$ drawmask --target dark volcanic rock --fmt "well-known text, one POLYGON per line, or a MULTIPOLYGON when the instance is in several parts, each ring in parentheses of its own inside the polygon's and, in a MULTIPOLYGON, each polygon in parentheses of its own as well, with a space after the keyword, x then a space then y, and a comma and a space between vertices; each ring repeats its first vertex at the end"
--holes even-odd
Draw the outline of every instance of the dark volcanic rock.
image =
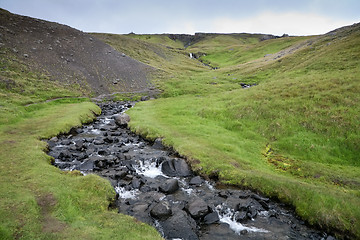
POLYGON ((259 201, 268 202, 269 200, 269 198, 265 198, 260 196, 256 194, 252 194, 251 197, 252 198, 255 200, 259 201))
POLYGON ((179 189, 178 180, 176 179, 168 179, 170 180, 166 180, 159 188, 159 190, 167 194, 170 194, 175 192, 179 189))
POLYGON ((64 145, 68 145, 72 142, 70 140, 66 139, 64 139, 61 143, 64 145))
POLYGON ((93 143, 96 145, 101 145, 105 143, 104 138, 100 137, 96 138, 98 139, 95 139, 93 143))
POLYGON ((211 224, 219 222, 220 218, 219 220, 219 216, 217 212, 212 212, 208 214, 204 217, 204 223, 207 224, 211 224))
POLYGON ((257 216, 258 210, 255 206, 251 206, 248 208, 247 215, 250 219, 252 219, 257 216))
POLYGON ((150 97, 148 96, 142 96, 141 99, 141 101, 146 101, 150 99, 150 97))
POLYGON ((209 212, 209 208, 206 202, 203 200, 199 198, 197 198, 189 203, 186 208, 189 213, 193 218, 197 219, 204 216, 209 212))
POLYGON ((218 196, 222 198, 227 199, 229 197, 230 193, 227 191, 219 191, 218 196))
POLYGON ((158 149, 164 149, 164 147, 162 143, 162 140, 159 138, 157 138, 154 142, 152 146, 153 148, 158 149))
POLYGON ((151 209, 150 213, 152 217, 159 219, 164 220, 170 216, 171 216, 172 212, 172 210, 168 202, 166 201, 161 201, 161 202, 157 204, 151 209))
POLYGON ((183 211, 179 209, 175 209, 174 211, 173 209, 173 215, 164 221, 161 221, 161 225, 164 231, 164 234, 167 239, 182 239, 195 240, 199 239, 196 233, 196 222, 183 211))
POLYGON ((169 159, 171 160, 167 160, 162 163, 162 170, 166 175, 171 176, 185 177, 191 175, 191 173, 187 164, 184 159, 169 159))
POLYGON ((235 220, 238 222, 244 223, 248 218, 247 214, 247 210, 241 210, 237 212, 235 216, 235 220))
POLYGON ((141 187, 142 181, 139 179, 136 178, 132 180, 131 184, 134 189, 139 189, 141 187))
POLYGON ((143 222, 148 223, 146 224, 151 224, 152 222, 152 220, 150 216, 149 215, 148 210, 149 204, 145 203, 135 203, 131 208, 131 212, 133 216, 143 222))
POLYGON ((190 185, 194 185, 199 186, 203 183, 203 179, 199 176, 196 176, 192 178, 189 183, 190 185))
POLYGON ((79 170, 84 171, 92 171, 94 168, 94 161, 89 159, 89 160, 84 161, 79 167, 79 170))
MULTIPOLYGON (((160 140, 156 143, 150 143, 132 133, 126 128, 120 128, 112 117, 125 109, 130 104, 123 102, 123 107, 115 104, 102 104, 102 115, 90 126, 84 126, 82 131, 73 129, 70 136, 61 136, 49 142, 50 155, 55 157, 54 165, 66 170, 77 169, 87 173, 95 173, 109 180, 117 192, 118 199, 113 205, 117 207, 120 213, 132 215, 139 220, 157 227, 166 239, 235 239, 312 239, 316 240, 333 238, 321 232, 307 228, 305 224, 294 217, 292 212, 281 207, 269 199, 248 190, 242 190, 229 188, 218 190, 199 176, 193 176, 184 159, 178 158, 177 154, 163 147, 160 140), (117 136, 112 136, 113 131, 117 131, 117 136), (171 178, 162 175, 175 176, 171 178), (256 231, 261 229, 268 232, 256 231), (240 223, 247 225, 241 227, 240 223)), ((218 171, 214 171, 215 175, 218 176, 218 171)))
POLYGON ((118 171, 120 172, 116 172, 115 177, 115 179, 120 179, 124 178, 127 174, 127 171, 118 171))

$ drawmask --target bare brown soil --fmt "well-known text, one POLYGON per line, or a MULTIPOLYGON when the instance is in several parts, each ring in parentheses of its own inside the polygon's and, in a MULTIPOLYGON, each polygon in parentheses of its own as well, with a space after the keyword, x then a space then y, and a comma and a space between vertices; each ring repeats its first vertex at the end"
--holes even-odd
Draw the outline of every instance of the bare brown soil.
POLYGON ((44 195, 40 196, 37 200, 37 202, 40 208, 42 219, 42 231, 45 232, 50 233, 54 233, 63 231, 66 227, 66 224, 56 219, 55 217, 51 216, 51 213, 56 204, 56 200, 53 195, 49 194, 48 195, 44 195))

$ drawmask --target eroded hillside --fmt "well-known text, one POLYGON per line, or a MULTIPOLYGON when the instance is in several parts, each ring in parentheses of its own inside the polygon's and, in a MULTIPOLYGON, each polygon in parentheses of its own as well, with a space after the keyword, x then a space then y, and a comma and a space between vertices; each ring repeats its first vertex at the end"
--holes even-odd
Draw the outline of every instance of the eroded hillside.
POLYGON ((13 14, 4 10, 0 10, 0 40, 2 69, 1 80, 1 87, 19 92, 26 91, 21 85, 27 83, 21 83, 21 79, 16 79, 13 75, 20 74, 25 70, 44 75, 44 79, 51 81, 63 88, 89 95, 95 96, 100 94, 120 91, 125 92, 148 90, 151 84, 148 79, 148 75, 152 70, 152 68, 135 60, 116 50, 95 37, 65 25, 13 14), (8 72, 13 71, 13 74, 8 72))

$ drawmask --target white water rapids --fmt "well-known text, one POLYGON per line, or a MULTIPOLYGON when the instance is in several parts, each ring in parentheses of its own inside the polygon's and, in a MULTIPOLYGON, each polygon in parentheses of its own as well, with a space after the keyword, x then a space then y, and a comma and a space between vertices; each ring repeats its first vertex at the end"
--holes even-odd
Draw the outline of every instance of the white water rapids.
MULTIPOLYGON (((216 211, 219 216, 220 222, 228 224, 230 229, 231 229, 236 233, 240 235, 241 231, 245 230, 249 232, 263 232, 265 233, 269 231, 263 229, 252 227, 247 227, 238 222, 234 220, 235 212, 234 210, 227 207, 223 205, 216 206, 216 211)), ((161 170, 161 164, 157 166, 156 162, 153 158, 151 161, 149 160, 142 161, 138 160, 137 165, 133 165, 133 166, 137 173, 150 178, 155 178, 158 176, 162 176, 170 178, 164 174, 161 170)), ((125 199, 135 199, 141 192, 138 190, 127 190, 123 187, 116 186, 115 190, 119 195, 120 198, 125 199)), ((181 190, 185 192, 189 195, 193 194, 195 190, 193 188, 189 187, 185 180, 181 178, 176 178, 182 186, 181 190)), ((209 190, 213 191, 216 189, 207 181, 205 181, 205 185, 207 186, 209 190)))
POLYGON ((265 232, 263 233, 269 232, 266 230, 253 227, 247 227, 243 225, 235 220, 234 219, 235 214, 233 210, 223 205, 218 205, 217 207, 216 205, 216 210, 219 216, 220 222, 228 224, 230 228, 231 229, 238 234, 242 233, 241 232, 241 231, 245 230, 249 232, 265 232))
POLYGON ((156 161, 151 161, 147 160, 143 161, 137 160, 138 165, 133 166, 137 173, 150 178, 154 178, 158 176, 162 176, 167 177, 161 170, 161 165, 157 166, 156 161))

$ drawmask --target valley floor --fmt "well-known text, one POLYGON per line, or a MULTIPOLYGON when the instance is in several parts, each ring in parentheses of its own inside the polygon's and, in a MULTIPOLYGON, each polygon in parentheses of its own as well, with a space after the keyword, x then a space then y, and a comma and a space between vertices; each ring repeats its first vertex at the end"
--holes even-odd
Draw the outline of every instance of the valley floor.
POLYGON ((225 183, 255 190, 293 206, 299 216, 310 223, 336 233, 339 238, 358 238, 360 234, 360 165, 358 155, 360 148, 359 115, 360 70, 358 64, 360 49, 357 43, 360 38, 359 25, 349 28, 340 29, 336 33, 322 36, 276 39, 255 43, 240 43, 232 36, 210 36, 184 50, 164 49, 163 45, 150 42, 160 42, 161 36, 132 36, 100 35, 105 41, 120 50, 159 69, 159 73, 153 79, 164 92, 161 98, 137 104, 135 108, 130 110, 132 130, 151 139, 161 137, 164 144, 172 147, 187 158, 193 169, 202 175, 211 177, 225 183), (206 52, 205 57, 194 59, 189 57, 189 53, 206 52), (220 69, 212 70, 201 64, 198 59, 220 69), (146 54, 137 55, 141 47, 146 54), (158 51, 167 51, 162 58, 158 51), (151 46, 157 49, 154 55, 153 49, 146 51, 151 46))
POLYGON ((26 116, 19 118, 14 123, 0 126, 0 172, 1 176, 0 187, 0 239, 136 239, 162 239, 155 229, 128 216, 120 214, 115 210, 108 210, 109 204, 115 196, 115 192, 109 182, 93 174, 83 176, 79 171, 63 172, 51 164, 51 157, 46 154, 47 144, 40 139, 46 139, 59 134, 68 132, 71 128, 92 120, 100 111, 99 107, 83 99, 79 103, 77 99, 67 99, 32 105, 26 108, 26 116))
MULTIPOLYGON (((254 190, 291 205, 302 219, 335 234, 339 238, 360 239, 360 164, 359 160, 360 144, 360 63, 360 25, 356 24, 321 36, 289 37, 260 41, 261 36, 248 34, 220 35, 210 34, 186 48, 178 39, 172 40, 166 35, 130 35, 94 34, 95 37, 109 44, 120 52, 152 67, 152 81, 162 92, 157 99, 141 102, 128 112, 131 117, 131 129, 150 139, 161 138, 164 144, 172 147, 187 159, 193 170, 205 177, 215 179, 222 183, 254 190)), ((94 175, 81 176, 76 172, 63 172, 52 166, 50 157, 45 154, 46 146, 40 139, 52 137, 93 119, 100 111, 96 105, 85 99, 76 98, 85 94, 80 86, 65 85, 33 70, 21 61, 8 49, 2 49, 1 61, 0 108, 0 238, 5 239, 126 239, 161 239, 156 230, 127 216, 107 209, 115 194, 110 183, 94 175), (28 105, 58 97, 71 97, 50 102, 28 105)), ((119 99, 127 97, 119 94, 112 97, 119 99)))

